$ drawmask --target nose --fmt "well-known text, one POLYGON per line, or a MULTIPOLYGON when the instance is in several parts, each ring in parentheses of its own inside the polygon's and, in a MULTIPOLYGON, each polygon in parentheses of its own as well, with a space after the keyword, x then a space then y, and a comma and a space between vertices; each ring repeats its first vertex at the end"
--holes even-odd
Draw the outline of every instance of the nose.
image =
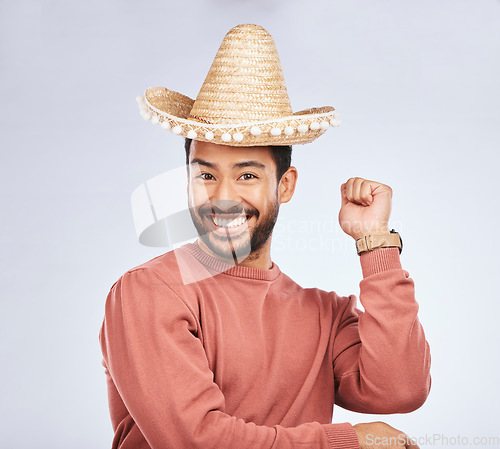
POLYGON ((220 209, 228 208, 234 206, 235 202, 239 203, 241 199, 237 190, 231 181, 227 179, 218 182, 213 191, 210 200, 221 204, 220 209))

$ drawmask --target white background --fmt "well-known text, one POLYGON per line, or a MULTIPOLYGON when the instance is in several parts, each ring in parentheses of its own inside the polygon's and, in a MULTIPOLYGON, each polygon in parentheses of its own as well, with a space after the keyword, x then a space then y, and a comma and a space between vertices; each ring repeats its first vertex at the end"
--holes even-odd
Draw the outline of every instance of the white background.
MULTIPOLYGON (((136 241, 129 196, 137 186, 153 176, 184 164, 183 140, 142 120, 134 98, 150 86, 164 86, 195 98, 225 33, 239 23, 258 23, 274 35, 294 111, 331 104, 341 113, 343 124, 309 145, 294 147, 293 162, 299 171, 299 184, 293 201, 282 208, 274 239, 273 258, 280 268, 304 287, 315 286, 342 294, 359 293, 360 269, 352 238, 343 235, 337 224, 340 184, 353 175, 388 183, 394 190, 392 225, 401 232, 405 246, 401 261, 416 283, 419 314, 431 346, 433 384, 429 399, 419 410, 409 415, 363 416, 335 408, 334 422, 383 420, 419 438, 435 434, 451 439, 456 436, 498 436, 499 367, 498 295, 499 154, 500 2, 496 0, 372 0, 134 1, 129 0, 43 1, 0 0, 0 105, 1 188, 0 253, 1 322, 0 447, 10 448, 91 449, 110 448, 112 435, 98 336, 108 289, 123 272, 163 252, 162 248, 145 248, 136 241)), ((443 440, 434 447, 447 447, 443 440)))

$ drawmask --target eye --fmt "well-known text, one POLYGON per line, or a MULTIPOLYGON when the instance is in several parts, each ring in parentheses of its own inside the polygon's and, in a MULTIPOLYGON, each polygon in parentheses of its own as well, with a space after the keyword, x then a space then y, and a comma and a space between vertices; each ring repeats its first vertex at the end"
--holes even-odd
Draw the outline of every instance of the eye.
POLYGON ((209 173, 201 173, 201 174, 196 177, 199 178, 203 180, 211 180, 215 178, 209 173))
POLYGON ((247 180, 253 179, 257 179, 257 176, 253 175, 255 174, 248 173, 244 173, 246 174, 241 175, 240 179, 247 180))

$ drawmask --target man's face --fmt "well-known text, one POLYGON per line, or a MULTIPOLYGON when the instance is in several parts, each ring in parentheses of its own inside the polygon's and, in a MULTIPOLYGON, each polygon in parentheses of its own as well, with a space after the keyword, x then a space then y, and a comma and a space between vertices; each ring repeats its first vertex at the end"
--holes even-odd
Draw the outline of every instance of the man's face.
POLYGON ((188 194, 191 217, 201 239, 213 253, 224 259, 241 261, 256 255, 270 237, 279 212, 279 197, 275 163, 268 147, 234 147, 199 141, 192 141, 189 159, 189 179, 188 194))

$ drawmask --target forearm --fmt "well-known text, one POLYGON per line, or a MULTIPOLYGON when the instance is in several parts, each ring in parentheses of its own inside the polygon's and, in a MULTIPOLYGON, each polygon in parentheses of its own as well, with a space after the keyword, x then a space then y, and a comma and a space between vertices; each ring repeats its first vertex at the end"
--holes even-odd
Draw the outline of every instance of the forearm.
MULTIPOLYGON (((430 386, 430 353, 423 329, 418 319, 418 304, 415 299, 414 282, 401 267, 397 248, 375 250, 361 256, 361 261, 364 277, 360 285, 360 299, 366 311, 358 316, 358 342, 354 341, 355 333, 344 332, 343 346, 350 348, 337 356, 338 396, 337 403, 352 410, 375 413, 400 413, 414 410, 423 404, 429 392, 430 386), (349 343, 348 338, 354 339, 349 343)), ((353 316, 349 325, 355 325, 353 316)))

